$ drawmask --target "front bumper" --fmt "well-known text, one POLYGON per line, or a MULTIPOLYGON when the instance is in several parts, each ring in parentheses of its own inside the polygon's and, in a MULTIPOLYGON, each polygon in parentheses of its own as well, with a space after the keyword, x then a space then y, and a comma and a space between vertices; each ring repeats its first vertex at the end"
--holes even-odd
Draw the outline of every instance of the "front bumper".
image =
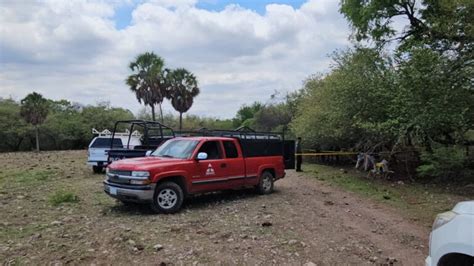
POLYGON ((102 183, 104 183, 104 192, 110 196, 117 199, 122 201, 133 202, 152 202, 156 184, 142 185, 128 185, 109 182, 106 180, 102 183))
POLYGON ((88 160, 87 165, 96 166, 106 167, 108 163, 107 161, 89 161, 88 160))

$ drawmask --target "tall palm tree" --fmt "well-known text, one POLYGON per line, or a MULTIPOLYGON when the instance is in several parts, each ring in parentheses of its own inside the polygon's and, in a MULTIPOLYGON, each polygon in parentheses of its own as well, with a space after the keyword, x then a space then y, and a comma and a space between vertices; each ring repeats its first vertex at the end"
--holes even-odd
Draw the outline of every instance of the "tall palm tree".
POLYGON ((145 52, 145 53, 138 55, 134 61, 130 63, 129 67, 133 74, 126 79, 126 84, 130 86, 131 91, 134 92, 139 103, 150 106, 152 111, 152 118, 155 122, 155 106, 157 103, 160 107, 160 117, 163 122, 163 116, 161 106, 163 100, 166 96, 167 89, 163 75, 164 60, 159 56, 151 52, 145 52))
POLYGON ((31 124, 35 127, 36 146, 36 150, 38 153, 40 149, 39 140, 39 126, 45 121, 49 111, 49 104, 47 99, 43 98, 41 94, 35 92, 28 94, 25 98, 21 100, 21 105, 20 114, 26 122, 31 124))
POLYGON ((192 73, 187 70, 183 68, 179 68, 168 72, 167 77, 167 82, 169 85, 169 98, 171 99, 171 103, 175 110, 179 112, 180 115, 179 120, 179 130, 182 131, 182 115, 190 109, 193 103, 194 98, 198 95, 200 91, 198 87, 198 83, 196 77, 192 73))

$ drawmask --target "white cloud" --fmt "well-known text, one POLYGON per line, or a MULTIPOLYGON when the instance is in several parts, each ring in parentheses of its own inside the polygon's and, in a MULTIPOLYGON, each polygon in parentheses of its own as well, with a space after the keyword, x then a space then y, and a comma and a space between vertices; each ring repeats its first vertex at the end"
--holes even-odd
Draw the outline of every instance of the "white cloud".
POLYGON ((154 0, 138 4, 132 14, 131 24, 123 29, 117 30, 113 20, 115 9, 125 1, 44 1, 31 3, 9 0, 0 3, 0 96, 20 99, 33 90, 39 91, 47 97, 55 99, 63 98, 84 103, 108 100, 114 105, 137 111, 140 107, 134 96, 128 90, 124 82, 128 73, 127 64, 138 54, 145 51, 153 51, 165 58, 170 67, 186 67, 197 75, 200 82, 201 92, 190 112, 196 114, 224 117, 232 117, 241 104, 255 100, 266 101, 274 90, 293 90, 299 88, 303 79, 315 72, 325 71, 329 65, 328 53, 347 44, 348 26, 338 11, 338 2, 331 0, 310 0, 297 9, 287 5, 275 4, 267 5, 263 15, 235 4, 230 5, 218 12, 196 8, 196 0, 154 0))

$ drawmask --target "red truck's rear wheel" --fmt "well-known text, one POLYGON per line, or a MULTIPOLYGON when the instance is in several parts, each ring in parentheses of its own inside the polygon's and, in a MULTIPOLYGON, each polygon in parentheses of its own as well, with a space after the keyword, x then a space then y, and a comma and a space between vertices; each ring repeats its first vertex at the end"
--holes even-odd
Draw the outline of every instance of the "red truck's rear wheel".
POLYGON ((184 200, 184 194, 182 188, 177 184, 173 182, 165 182, 158 185, 155 192, 153 199, 152 208, 155 212, 162 213, 175 213, 180 209, 182 204, 184 200))
POLYGON ((257 188, 257 192, 260 194, 269 194, 273 192, 273 188, 274 178, 272 173, 268 171, 264 171, 266 172, 263 172, 259 183, 256 188, 257 188))

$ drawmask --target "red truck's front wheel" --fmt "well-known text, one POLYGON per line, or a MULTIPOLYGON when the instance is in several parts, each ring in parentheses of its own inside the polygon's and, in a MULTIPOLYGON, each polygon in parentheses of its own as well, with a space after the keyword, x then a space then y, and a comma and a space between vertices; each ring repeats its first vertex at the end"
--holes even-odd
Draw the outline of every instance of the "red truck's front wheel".
POLYGON ((173 182, 165 182, 160 184, 159 184, 155 191, 152 205, 152 209, 156 212, 161 213, 175 213, 180 209, 182 204, 184 200, 184 194, 182 188, 177 184, 173 182))

